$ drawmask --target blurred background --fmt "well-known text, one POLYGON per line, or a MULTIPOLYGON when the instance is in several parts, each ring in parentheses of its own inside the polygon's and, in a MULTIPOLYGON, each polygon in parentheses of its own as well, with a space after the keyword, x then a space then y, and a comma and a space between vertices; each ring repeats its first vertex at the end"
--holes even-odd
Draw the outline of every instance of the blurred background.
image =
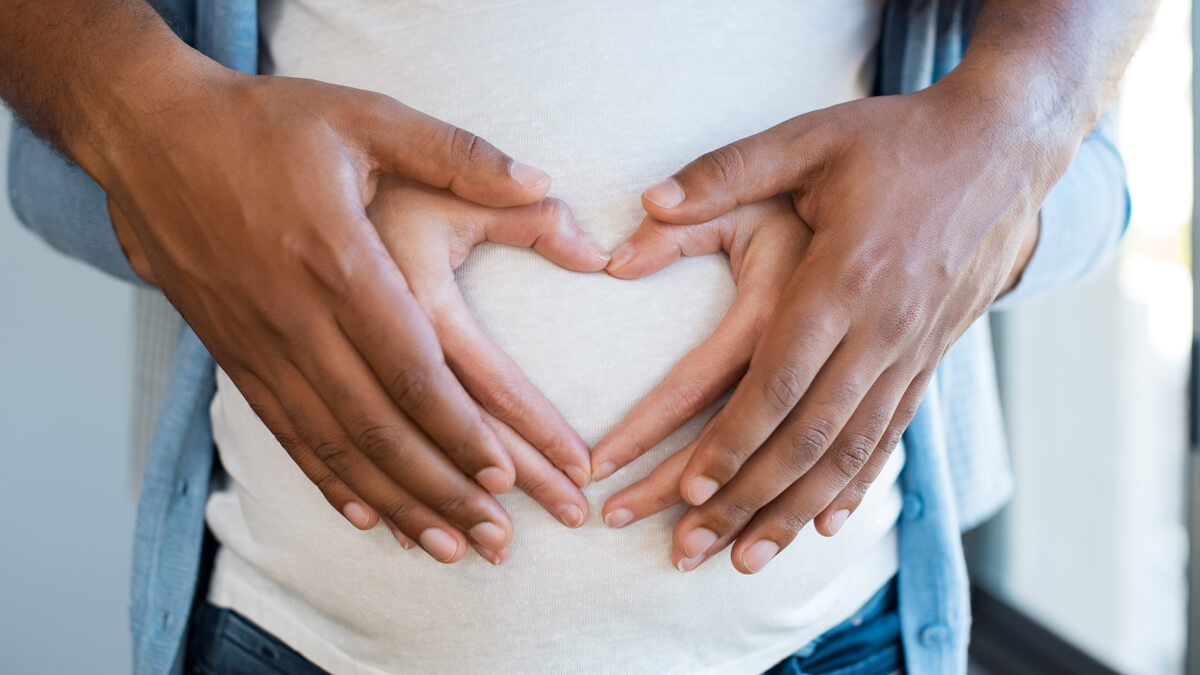
MULTIPOLYGON (((1193 218, 1192 21, 1190 0, 1164 0, 1157 22, 1130 66, 1121 88, 1120 135, 1133 201, 1133 221, 1119 258, 1087 282, 993 317, 1000 379, 1017 482, 1016 499, 999 517, 966 537, 976 592, 975 656, 981 672, 1029 672, 1033 666, 1004 659, 1043 652, 1050 672, 1183 673, 1187 657, 1188 496, 1190 490, 1187 388, 1192 326, 1191 226, 1193 218)), ((6 479, 0 493, 0 674, 128 673, 131 666, 126 612, 139 457, 145 440, 130 433, 139 410, 134 402, 134 307, 141 301, 130 288, 53 252, 18 225, 6 200, 0 200, 0 425, 6 479)), ((0 150, 7 146, 8 114, 0 109, 0 150)))
MULTIPOLYGON (((1131 226, 1117 260, 1083 284, 993 315, 999 374, 1017 486, 1016 498, 1000 516, 967 537, 968 558, 983 599, 999 600, 1042 629, 1095 660, 1089 666, 1136 674, 1186 672, 1189 456, 1187 388, 1192 326, 1191 226, 1193 214, 1192 3, 1187 0, 1164 0, 1153 28, 1128 68, 1120 90, 1119 142, 1126 163, 1133 208, 1131 226)), ((1016 648, 1020 637, 979 635, 979 631, 1013 632, 1012 627, 994 626, 986 603, 976 602, 978 646, 994 639, 1016 648)), ((1038 637, 1030 636, 1026 649, 1037 649, 1038 637)))

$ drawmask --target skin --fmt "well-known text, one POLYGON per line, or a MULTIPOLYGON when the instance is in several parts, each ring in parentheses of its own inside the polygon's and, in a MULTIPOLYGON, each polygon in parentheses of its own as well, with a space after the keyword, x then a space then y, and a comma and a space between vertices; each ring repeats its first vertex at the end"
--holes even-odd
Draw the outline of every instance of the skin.
MULTIPOLYGON (((547 174, 516 162, 477 136, 429 117, 383 95, 306 80, 243 75, 224 68, 183 44, 144 2, 132 0, 17 0, 0 23, 0 93, 14 111, 98 181, 137 242, 151 275, 282 445, 335 508, 357 527, 370 529, 381 516, 443 563, 462 559, 468 541, 498 555, 512 540, 512 523, 493 496, 520 481, 514 438, 523 439, 582 488, 591 474, 587 448, 553 408, 472 326, 445 307, 429 313, 418 296, 431 290, 425 279, 408 279, 366 211, 386 177, 394 174, 488 208, 546 208, 544 226, 561 227, 565 211, 541 201, 551 185, 547 174)), ((430 230, 467 226, 473 217, 431 220, 430 230)), ((580 500, 560 493, 551 513, 580 500)), ((602 253, 589 259, 589 270, 603 267, 602 253)))
MULTIPOLYGON (((451 193, 393 175, 385 177, 366 212, 403 275, 411 281, 412 292, 450 354, 460 354, 473 365, 463 375, 481 382, 523 380, 517 366, 483 334, 462 298, 453 274, 477 244, 487 241, 514 246, 531 247, 556 264, 578 272, 596 272, 604 268, 609 258, 576 224, 569 207, 558 199, 547 198, 526 206, 493 209, 468 202, 451 193)), ((405 550, 430 538, 421 534, 432 527, 445 532, 453 545, 441 549, 421 544, 436 559, 460 559, 468 544, 495 565, 508 558, 507 542, 494 550, 466 535, 461 522, 453 522, 425 505, 448 497, 430 492, 446 482, 437 476, 424 475, 420 466, 400 466, 405 458, 390 454, 374 460, 386 475, 393 464, 397 473, 405 476, 407 487, 393 486, 408 496, 403 520, 390 516, 382 519, 405 550)), ((505 445, 515 467, 516 485, 569 527, 578 527, 586 520, 590 505, 578 487, 536 448, 480 404, 477 411, 505 445)), ((157 283, 145 254, 125 217, 110 204, 115 232, 134 270, 152 285, 157 283)), ((553 415, 551 404, 537 391, 532 403, 553 415)), ((447 460, 434 467, 452 477, 458 474, 447 460)), ((494 514, 511 530, 511 523, 503 512, 494 514)), ((461 474, 453 480, 467 481, 461 474)))
MULTIPOLYGON (((637 485, 612 497, 603 510, 609 520, 620 507, 641 517, 681 499, 693 504, 674 529, 671 557, 679 570, 690 571, 730 545, 733 567, 746 574, 760 571, 812 520, 824 535, 835 534, 859 503, 915 413, 936 366, 951 345, 1018 277, 1036 244, 1037 211, 1098 118, 1153 11, 1153 1, 1101 7, 1087 2, 1022 2, 996 0, 986 3, 962 65, 930 88, 910 95, 866 99, 803 115, 703 156, 643 194, 643 205, 655 220, 686 230, 748 204, 783 194, 815 234, 752 349, 749 365, 728 402, 691 445, 666 462, 651 485, 637 485)), ((592 454, 597 478, 641 453, 727 387, 727 377, 703 378, 689 370, 650 395, 657 401, 688 401, 670 421, 646 422, 640 405, 592 454)), ((615 249, 609 272, 619 274, 646 252, 635 234, 627 250, 615 249)))

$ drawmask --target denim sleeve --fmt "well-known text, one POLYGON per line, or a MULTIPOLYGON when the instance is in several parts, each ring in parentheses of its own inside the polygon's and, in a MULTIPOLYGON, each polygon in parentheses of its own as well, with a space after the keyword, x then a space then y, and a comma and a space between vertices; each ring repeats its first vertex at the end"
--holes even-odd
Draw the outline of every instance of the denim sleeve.
POLYGON ((1130 220, 1130 201, 1123 162, 1114 142, 1115 121, 1111 107, 1096 128, 1083 142, 1071 166, 1052 190, 1041 209, 1041 233, 1036 249, 1017 285, 993 304, 994 309, 1008 308, 1030 297, 1077 282, 1110 258, 1116 251, 1130 220))
POLYGON ((122 280, 145 285, 132 269, 116 238, 107 207, 107 198, 104 190, 79 167, 54 150, 50 144, 35 135, 24 125, 14 122, 8 156, 8 190, 13 209, 19 221, 56 249, 122 280))

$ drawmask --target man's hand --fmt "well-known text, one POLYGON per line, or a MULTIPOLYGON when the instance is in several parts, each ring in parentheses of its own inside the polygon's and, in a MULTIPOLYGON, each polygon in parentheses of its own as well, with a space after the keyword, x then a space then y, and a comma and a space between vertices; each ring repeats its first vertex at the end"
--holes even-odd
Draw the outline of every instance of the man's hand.
MULTIPOLYGON (((908 96, 867 99, 804 115, 702 157, 644 195, 645 208, 654 218, 678 224, 703 222, 741 205, 785 193, 796 214, 814 230, 812 244, 795 264, 779 305, 771 312, 746 373, 730 399, 687 451, 692 456, 660 471, 679 474, 679 492, 693 506, 676 527, 673 556, 681 569, 691 569, 736 539, 732 554, 735 567, 748 574, 759 570, 794 538, 800 528, 824 512, 818 529, 832 535, 861 500, 916 410, 926 385, 945 351, 1016 277, 1035 246, 1039 206, 1052 181, 1029 171, 1032 141, 1005 137, 1005 129, 964 105, 964 92, 946 86, 908 96)), ((1066 167, 1067 153, 1041 169, 1042 174, 1066 167)))
MULTIPOLYGON (((574 434, 550 402, 526 380, 516 364, 482 333, 462 298, 453 275, 477 243, 485 241, 534 248, 552 262, 580 272, 598 272, 608 263, 608 254, 578 228, 568 207, 557 199, 544 199, 527 206, 491 209, 466 201, 445 190, 439 190, 393 175, 383 177, 367 213, 409 284, 416 301, 430 319, 452 369, 457 370, 473 395, 482 398, 512 391, 520 408, 509 415, 517 420, 511 427, 481 407, 479 414, 500 439, 514 463, 516 484, 568 527, 579 527, 586 519, 589 504, 579 489, 529 439, 552 448, 551 437, 574 434)), ((468 496, 476 491, 447 460, 434 463, 436 471, 420 473, 394 466, 398 458, 384 457, 379 467, 411 496, 412 507, 402 522, 394 515, 383 518, 401 545, 411 549, 413 539, 432 526, 463 539, 456 526, 428 507, 459 492, 468 496)), ((110 205, 115 231, 134 270, 148 282, 156 283, 140 245, 120 211, 110 205)), ((485 558, 497 565, 507 558, 507 549, 492 550, 476 541, 467 541, 485 558)), ((422 443, 421 431, 413 429, 413 443, 422 443)))
MULTIPOLYGON (((513 462, 495 428, 494 417, 528 440, 582 486, 588 481, 588 453, 580 439, 522 378, 474 379, 468 394, 453 369, 476 356, 480 345, 465 328, 455 325, 454 344, 443 352, 438 331, 412 293, 417 283, 402 273, 365 211, 384 173, 398 173, 492 207, 537 203, 550 186, 546 174, 518 164, 482 140, 377 94, 304 80, 245 76, 205 67, 191 87, 194 92, 152 115, 134 116, 113 142, 101 183, 138 241, 155 280, 286 449, 336 508, 358 527, 371 527, 380 513, 442 561, 458 560, 467 550, 463 531, 486 550, 502 552, 513 535, 510 520, 487 491, 504 492, 515 481, 513 462), (492 414, 485 418, 476 399, 492 414)), ((592 256, 592 270, 605 262, 592 256)), ((561 226, 544 218, 537 224, 561 226)))

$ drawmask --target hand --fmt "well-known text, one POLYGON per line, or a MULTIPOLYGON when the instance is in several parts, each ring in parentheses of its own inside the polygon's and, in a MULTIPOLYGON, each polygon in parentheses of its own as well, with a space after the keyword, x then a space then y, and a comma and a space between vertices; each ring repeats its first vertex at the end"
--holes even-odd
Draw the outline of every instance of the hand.
MULTIPOLYGON (((601 440, 592 452, 595 479, 600 481, 649 450, 697 414, 712 404, 742 377, 765 324, 781 303, 785 286, 808 247, 813 234, 785 197, 776 197, 736 208, 712 221, 699 225, 683 226, 669 225, 648 216, 630 239, 615 250, 608 272, 621 279, 635 279, 654 273, 683 256, 695 256, 727 251, 737 289, 736 299, 711 336, 682 358, 655 389, 640 401, 621 423, 601 440)), ((696 445, 692 442, 659 465, 647 476, 609 498, 603 509, 606 524, 621 528, 680 502, 679 479, 696 445)), ((678 553, 672 563, 679 564, 678 553)))
MULTIPOLYGON (((484 241, 534 248, 550 261, 578 272, 599 272, 610 257, 577 226, 566 203, 548 198, 527 206, 492 209, 468 202, 445 190, 438 190, 395 175, 384 177, 367 213, 407 281, 415 298, 430 319, 450 366, 476 399, 486 402, 480 414, 502 440, 515 466, 515 484, 570 528, 584 524, 589 504, 579 488, 549 461, 565 464, 573 457, 546 457, 537 447, 555 448, 553 438, 574 433, 554 407, 524 376, 517 365, 484 334, 464 301, 453 274, 477 244, 484 241), (489 409, 517 422, 512 426, 497 418, 489 409)), ((493 551, 476 545, 482 556, 499 565, 507 556, 507 550, 493 551)))
MULTIPOLYGON (((679 491, 693 507, 680 520, 674 534, 674 557, 681 569, 692 569, 735 540, 731 555, 734 566, 745 574, 760 571, 814 517, 822 534, 833 535, 859 503, 916 412, 926 385, 947 349, 1019 275, 1036 245, 1039 204, 1070 160, 1072 148, 1048 147, 1025 125, 1003 119, 948 79, 913 95, 865 99, 800 116, 703 156, 642 196, 650 216, 679 225, 708 221, 737 207, 781 194, 788 196, 796 214, 814 230, 813 241, 792 272, 778 307, 770 314, 747 371, 728 402, 688 450, 691 456, 662 469, 663 475, 680 473, 679 491)), ((675 395, 700 398, 681 385, 675 395)))
MULTIPOLYGON (((450 563, 466 553, 465 533, 489 551, 502 551, 511 540, 512 522, 487 491, 504 492, 514 483, 515 470, 504 441, 447 364, 437 333, 365 212, 382 174, 394 172, 493 208, 531 204, 545 196, 550 180, 543 172, 518 164, 474 135, 437 121, 381 95, 304 80, 240 75, 205 64, 174 97, 122 117, 121 129, 111 129, 104 169, 93 171, 138 242, 154 279, 303 471, 356 527, 371 528, 381 513, 438 559, 450 563), (430 525, 449 523, 453 531, 430 525)), ((587 484, 588 454, 581 440, 558 419, 538 417, 545 411, 511 380, 476 394, 498 419, 532 442, 580 485, 587 484)))

